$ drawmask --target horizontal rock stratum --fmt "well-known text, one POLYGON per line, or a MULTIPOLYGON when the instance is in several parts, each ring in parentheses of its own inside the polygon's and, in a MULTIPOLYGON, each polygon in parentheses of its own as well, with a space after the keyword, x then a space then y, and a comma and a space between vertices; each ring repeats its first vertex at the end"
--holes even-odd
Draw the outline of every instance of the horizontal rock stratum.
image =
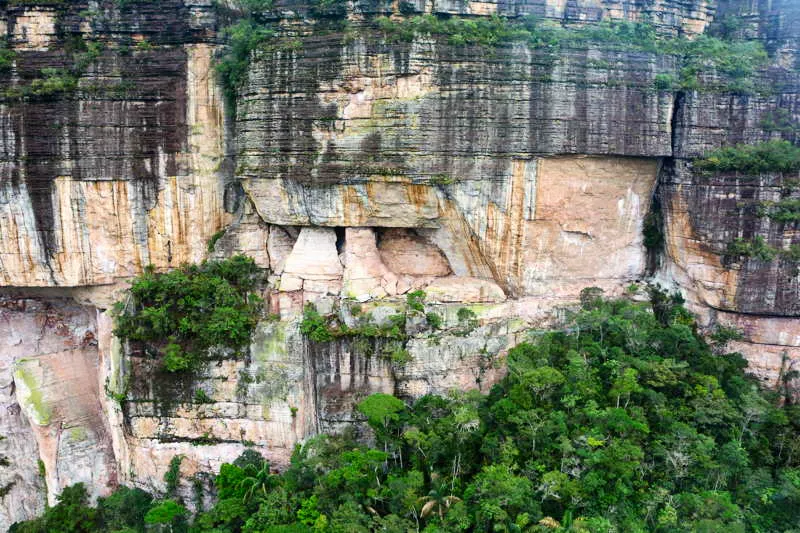
POLYGON ((83 480, 96 497, 123 483, 158 490, 171 458, 182 453, 184 478, 214 469, 254 445, 278 465, 286 465, 294 444, 318 432, 359 422, 352 406, 369 392, 387 392, 410 398, 453 389, 488 389, 502 374, 502 357, 531 328, 553 324, 587 286, 639 298, 647 281, 681 294, 706 332, 723 325, 743 332, 735 347, 768 385, 800 364, 800 233, 793 208, 800 195, 798 171, 702 170, 695 160, 723 146, 800 140, 799 5, 789 0, 754 7, 736 0, 429 2, 347 2, 328 12, 313 2, 278 1, 271 12, 247 14, 234 3, 205 0, 0 1, 0 405, 0 455, 12 463, 0 469, 0 527, 35 515, 66 486, 83 480), (243 357, 221 357, 188 379, 165 374, 151 356, 114 336, 112 305, 148 264, 159 270, 246 253, 263 271, 265 309, 243 357), (405 312, 403 346, 383 338, 344 337, 323 343, 310 341, 298 329, 306 304, 349 328, 391 328, 405 312), (249 17, 272 30, 244 60, 238 84, 226 83, 215 72, 229 50, 225 27, 249 17), (726 52, 689 63, 682 51, 706 38, 741 43, 726 52), (462 20, 484 21, 476 33, 459 25, 462 20), (505 30, 525 33, 526 38, 499 38, 505 30), (405 313, 421 294, 422 311, 405 313))

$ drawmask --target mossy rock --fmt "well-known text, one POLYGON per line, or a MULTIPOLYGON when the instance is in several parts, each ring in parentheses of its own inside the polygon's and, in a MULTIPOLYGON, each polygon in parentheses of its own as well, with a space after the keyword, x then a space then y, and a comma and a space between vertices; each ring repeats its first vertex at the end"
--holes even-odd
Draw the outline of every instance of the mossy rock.
POLYGON ((49 425, 52 415, 52 408, 45 399, 42 389, 44 378, 44 371, 38 360, 28 359, 21 359, 15 362, 13 375, 16 386, 16 395, 19 402, 26 414, 33 423, 40 426, 49 425))

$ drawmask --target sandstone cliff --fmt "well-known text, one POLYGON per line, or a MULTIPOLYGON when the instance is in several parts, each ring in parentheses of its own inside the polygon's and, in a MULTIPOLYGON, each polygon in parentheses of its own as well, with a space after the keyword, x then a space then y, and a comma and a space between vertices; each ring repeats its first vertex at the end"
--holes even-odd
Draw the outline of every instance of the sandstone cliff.
POLYGON ((183 490, 249 446, 258 447, 278 466, 285 464, 296 441, 354 421, 353 404, 366 394, 383 390, 407 397, 489 386, 502 372, 502 355, 531 328, 549 325, 591 285, 616 295, 649 278, 682 293, 705 329, 725 324, 744 331, 736 346, 770 385, 800 361, 800 279, 796 257, 769 257, 727 255, 730 242, 760 238, 776 251, 800 244, 796 225, 757 214, 763 203, 797 198, 797 174, 699 173, 692 160, 720 146, 782 138, 797 143, 800 114, 797 46, 800 11, 792 2, 630 1, 390 2, 351 1, 341 14, 321 13, 314 2, 279 2, 263 18, 277 30, 249 59, 245 79, 229 99, 213 70, 225 48, 222 27, 242 16, 233 2, 215 5, 209 0, 36 2, 0 1, 0 396, 0 455, 11 463, 0 467, 0 526, 32 516, 65 486, 82 480, 99 496, 120 482, 160 490, 170 458, 182 454, 183 490), (192 377, 177 378, 113 336, 112 306, 129 279, 151 263, 159 270, 236 253, 251 255, 267 275, 265 312, 244 358, 223 358, 192 377), (594 38, 564 40, 555 47, 514 40, 491 46, 430 34, 397 35, 374 21, 385 14, 402 30, 404 15, 540 17, 545 24, 584 28, 606 21, 648 22, 660 38, 690 41, 712 31, 763 44, 770 56, 743 79, 734 69, 705 64, 691 84, 680 82, 685 60, 679 53, 594 38), (352 327, 387 324, 408 307, 407 294, 419 288, 427 294, 424 311, 443 318, 435 327, 420 313, 406 314, 404 340, 345 338, 326 343, 309 342, 298 329, 306 302, 352 327), (661 237, 662 246, 645 247, 646 220, 661 237))

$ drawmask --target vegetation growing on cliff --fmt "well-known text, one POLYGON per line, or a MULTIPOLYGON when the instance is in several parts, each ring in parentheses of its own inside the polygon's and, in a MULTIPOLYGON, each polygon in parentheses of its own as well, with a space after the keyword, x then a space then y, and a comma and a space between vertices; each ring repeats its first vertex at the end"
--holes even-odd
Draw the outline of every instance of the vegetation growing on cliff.
POLYGON ((5 39, 0 39, 0 74, 11 69, 15 55, 15 53, 9 48, 5 39))
POLYGON ((215 66, 225 91, 225 95, 229 103, 235 103, 236 92, 244 83, 249 67, 251 54, 261 45, 269 39, 274 36, 274 31, 269 27, 263 25, 252 18, 246 18, 223 30, 223 37, 228 41, 228 47, 215 66))
POLYGON ((595 45, 606 48, 675 55, 679 61, 677 77, 671 73, 659 73, 653 82, 658 90, 690 89, 730 91, 740 93, 749 93, 757 90, 752 80, 757 69, 766 65, 769 57, 760 42, 728 40, 702 34, 693 40, 660 36, 651 24, 622 21, 603 22, 573 27, 563 26, 531 17, 513 19, 497 16, 477 18, 450 17, 444 18, 433 15, 421 15, 403 19, 377 18, 377 25, 389 42, 412 41, 416 36, 425 35, 444 39, 447 44, 454 46, 475 45, 491 47, 523 42, 533 48, 545 48, 554 52, 561 48, 595 45), (717 73, 724 78, 717 87, 703 79, 707 72, 717 73))
POLYGON ((659 38, 654 27, 648 24, 619 21, 602 22, 570 27, 532 17, 507 18, 496 15, 488 17, 444 17, 428 14, 399 19, 377 17, 376 24, 390 42, 409 41, 419 36, 445 37, 448 44, 456 46, 467 45, 496 46, 507 45, 517 42, 523 42, 534 48, 551 48, 555 50, 562 46, 575 46, 595 43, 626 50, 640 50, 654 52, 662 51, 665 40, 659 38))
MULTIPOLYGON (((314 343, 327 343, 339 339, 350 339, 352 348, 363 354, 371 354, 385 358, 397 365, 402 365, 410 361, 411 357, 406 348, 407 334, 405 329, 407 317, 406 312, 400 312, 389 316, 380 324, 373 323, 371 313, 362 315, 360 310, 353 315, 358 317, 358 324, 351 327, 341 321, 334 315, 322 316, 312 304, 306 304, 300 326, 301 333, 314 343)), ((411 299, 418 304, 417 298, 424 298, 424 292, 415 290, 411 299)), ((423 314, 411 307, 409 312, 423 314)))
POLYGON ((389 316, 383 325, 371 323, 371 315, 365 315, 361 325, 352 327, 340 322, 333 315, 325 316, 321 315, 312 304, 307 304, 304 309, 303 318, 300 327, 301 333, 314 342, 330 342, 336 338, 347 337, 384 338, 403 341, 407 338, 405 328, 406 314, 402 312, 389 316))
POLYGON ((756 214, 760 217, 767 217, 778 222, 789 223, 795 223, 800 222, 800 198, 785 198, 778 201, 767 201, 759 203, 756 214))
POLYGON ((694 161, 694 167, 702 171, 711 172, 740 172, 752 174, 769 173, 785 173, 796 172, 800 170, 800 148, 785 140, 772 140, 756 144, 739 144, 735 146, 724 147, 708 152, 705 156, 694 161))
POLYGON ((141 343, 161 357, 164 367, 171 372, 193 370, 207 357, 208 350, 213 347, 224 347, 237 350, 248 342, 261 308, 261 299, 254 293, 260 272, 251 258, 241 255, 220 261, 208 261, 198 265, 187 265, 167 273, 157 273, 149 266, 143 274, 133 280, 127 299, 116 306, 118 314, 115 334, 125 340, 141 343))
MULTIPOLYGON (((101 57, 103 50, 103 44, 95 41, 85 41, 81 35, 65 39, 64 50, 72 61, 70 65, 61 68, 47 67, 39 71, 40 76, 26 84, 10 86, 0 91, 0 97, 13 99, 26 98, 44 98, 71 93, 78 89, 79 81, 89 67, 101 57)), ((0 44, 0 72, 10 67, 10 61, 16 56, 10 51, 5 51, 0 44)))
POLYGON ((728 261, 737 261, 743 258, 753 258, 762 261, 768 262, 779 258, 795 262, 800 261, 800 246, 796 245, 792 245, 785 249, 780 249, 770 245, 762 236, 758 235, 750 240, 738 238, 728 244, 723 257, 728 261))
POLYGON ((760 88, 755 85, 754 76, 759 68, 766 66, 768 57, 763 45, 757 41, 729 41, 706 35, 701 35, 690 41, 675 41, 672 45, 681 57, 680 78, 679 83, 681 88, 693 90, 712 90, 727 91, 742 94, 750 94, 758 89, 769 90, 764 87, 760 88), (702 78, 710 69, 724 77, 720 85, 715 86, 702 78))
MULTIPOLYGON (((273 6, 273 0, 236 0, 232 3, 239 11, 241 19, 222 30, 222 35, 228 46, 216 63, 216 70, 222 84, 230 110, 235 108, 237 92, 245 83, 252 55, 258 50, 271 46, 279 50, 294 50, 300 47, 300 40, 289 37, 279 37, 269 16, 273 6)), ((347 3, 343 0, 310 0, 309 5, 311 15, 315 17, 339 20, 345 17, 347 3)))
MULTIPOLYGON (((768 57, 761 42, 723 39, 703 34, 694 39, 667 37, 658 34, 654 25, 624 21, 606 21, 576 26, 567 26, 533 17, 503 17, 496 15, 480 17, 439 16, 428 14, 411 16, 412 10, 401 17, 378 17, 366 20, 366 24, 355 29, 371 38, 377 29, 389 43, 410 42, 420 36, 433 37, 451 46, 480 46, 489 48, 523 42, 531 48, 547 50, 555 54, 561 48, 595 46, 616 50, 639 51, 677 56, 677 71, 659 73, 653 83, 658 90, 693 89, 750 93, 760 89, 753 82, 756 71, 767 64, 768 57), (718 81, 712 81, 706 73, 716 73, 723 78, 718 81)), ((279 37, 278 29, 262 16, 272 8, 270 0, 238 0, 243 18, 223 31, 229 46, 216 65, 230 103, 234 105, 236 93, 245 80, 253 52, 275 45, 279 49, 299 49, 302 45, 298 38, 279 37)), ((309 13, 320 32, 344 31, 347 2, 340 0, 314 0, 309 3, 309 13), (331 21, 342 21, 340 25, 331 26, 331 21)))
MULTIPOLYGON (((630 531, 679 532, 796 532, 800 519, 800 414, 789 385, 793 375, 786 371, 780 392, 763 391, 744 371, 746 364, 741 355, 725 353, 724 344, 730 335, 717 335, 710 346, 697 334, 693 320, 677 299, 654 289, 651 303, 601 299, 596 292, 587 292, 581 309, 562 330, 538 333, 508 353, 508 375, 486 395, 471 393, 424 397, 409 405, 385 393, 370 397, 357 406, 375 435, 372 447, 355 441, 348 434, 316 437, 296 449, 289 467, 283 474, 272 474, 266 462, 252 451, 232 465, 223 465, 215 481, 218 503, 194 519, 190 532, 336 532, 553 531, 593 533, 630 531)), ((85 499, 79 500, 83 526, 66 526, 59 531, 110 531, 103 500, 97 510, 86 508, 85 499)), ((158 513, 174 531, 187 530, 180 513, 158 513)), ((124 526, 142 532, 141 516, 153 517, 149 508, 137 507, 140 516, 124 526)), ((60 504, 46 512, 52 516, 79 516, 74 508, 67 514, 60 504)), ((27 524, 12 527, 13 533, 45 531, 27 524)), ((180 501, 169 504, 181 512, 180 501)))

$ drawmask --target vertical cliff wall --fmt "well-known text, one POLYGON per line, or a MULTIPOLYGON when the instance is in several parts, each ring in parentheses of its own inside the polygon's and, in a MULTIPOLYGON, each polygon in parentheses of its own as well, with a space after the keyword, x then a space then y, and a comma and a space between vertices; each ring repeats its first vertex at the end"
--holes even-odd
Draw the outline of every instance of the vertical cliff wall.
POLYGON ((0 245, 0 281, 10 286, 84 286, 107 285, 136 274, 147 263, 165 267, 203 258, 207 239, 227 222, 223 207, 224 181, 219 170, 224 164, 223 108, 211 68, 213 22, 210 3, 187 5, 177 2, 143 2, 121 8, 113 2, 72 2, 49 7, 48 3, 20 2, 5 6, 2 15, 13 60, 0 74, 5 89, 0 104, 2 186, 0 228, 4 236, 0 245))
POLYGON ((31 516, 68 484, 84 480, 98 496, 122 482, 160 491, 170 459, 182 454, 182 488, 252 446, 285 466, 295 443, 319 431, 335 431, 359 419, 352 406, 372 391, 411 397, 473 388, 485 391, 502 373, 502 355, 533 327, 547 326, 590 285, 618 295, 649 278, 681 293, 709 331, 718 324, 738 327, 745 337, 735 345, 770 385, 800 360, 798 260, 789 253, 800 241, 795 223, 763 217, 763 203, 797 198, 797 174, 700 173, 693 160, 720 146, 780 139, 798 142, 798 9, 789 2, 549 2, 404 2, 402 9, 387 2, 352 2, 326 13, 314 2, 278 2, 273 12, 257 14, 275 32, 248 58, 243 82, 226 101, 213 68, 224 49, 221 27, 245 15, 232 2, 213 6, 211 0, 34 2, 0 2, 0 399, 8 414, 0 419, 0 455, 10 462, 0 468, 0 526, 31 516), (130 279, 151 263, 158 269, 246 252, 265 271, 265 311, 244 357, 221 356, 192 376, 167 373, 147 351, 114 339, 111 305, 130 279), (401 32, 405 20, 423 13, 444 17, 535 17, 573 32, 556 42, 527 39, 488 43, 443 32, 401 32), (689 81, 683 52, 661 46, 667 39, 688 42, 709 33, 762 43, 770 55, 746 77, 710 56, 689 81), (299 333, 300 312, 308 302, 334 322, 364 333, 399 327, 403 336, 353 334, 330 342, 312 342, 299 333), (608 36, 609 21, 650 24, 653 41, 626 42, 608 36), (777 252, 773 257, 731 256, 729 243, 760 237, 777 252), (406 295, 421 288, 426 294, 423 312, 410 308, 406 295), (663 246, 645 247, 645 221, 663 240, 663 246))

